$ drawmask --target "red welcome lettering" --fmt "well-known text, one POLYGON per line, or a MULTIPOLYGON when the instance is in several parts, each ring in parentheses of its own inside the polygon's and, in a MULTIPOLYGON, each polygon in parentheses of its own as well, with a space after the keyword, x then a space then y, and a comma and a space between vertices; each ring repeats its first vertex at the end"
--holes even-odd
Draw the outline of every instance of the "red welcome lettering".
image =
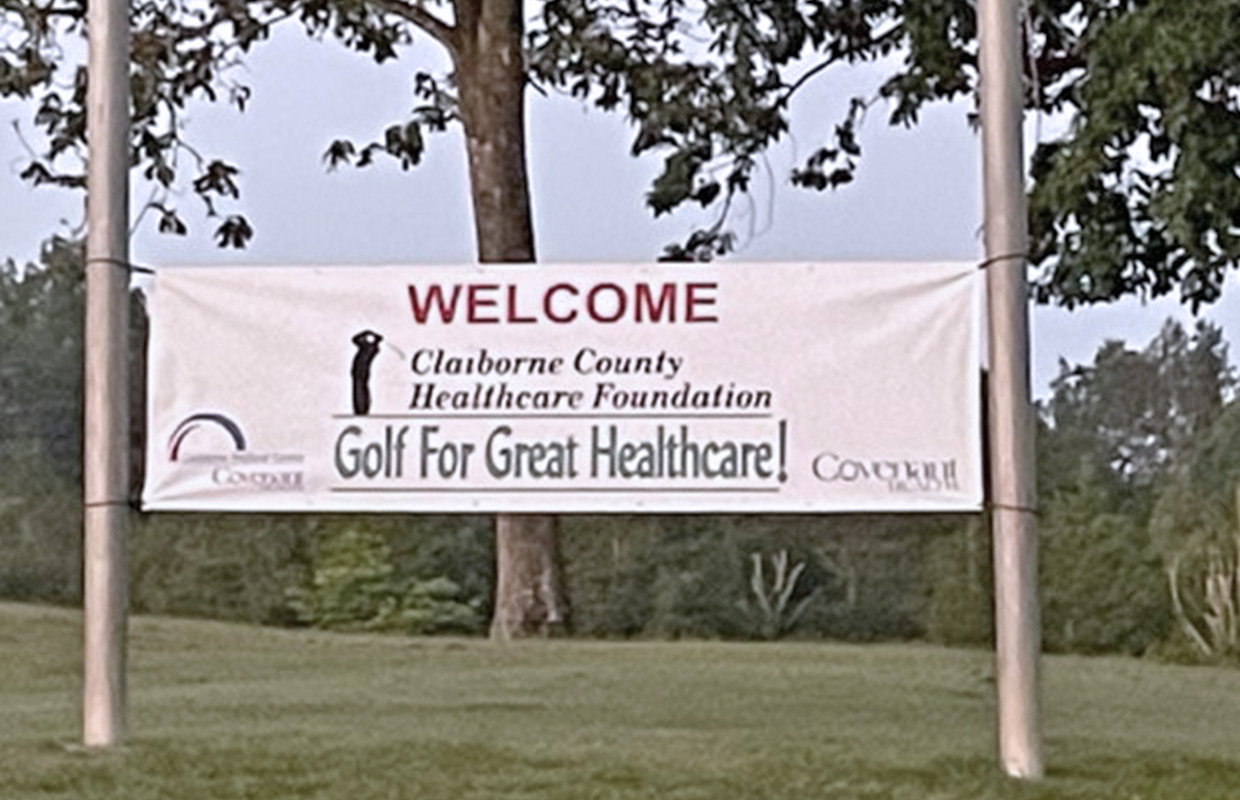
POLYGON ((408 288, 412 312, 417 324, 425 324, 431 313, 432 306, 437 307, 440 320, 445 323, 450 323, 454 321, 457 305, 461 291, 460 284, 453 286, 450 299, 446 299, 442 288, 438 283, 427 288, 424 300, 419 301, 418 287, 409 284, 408 288))

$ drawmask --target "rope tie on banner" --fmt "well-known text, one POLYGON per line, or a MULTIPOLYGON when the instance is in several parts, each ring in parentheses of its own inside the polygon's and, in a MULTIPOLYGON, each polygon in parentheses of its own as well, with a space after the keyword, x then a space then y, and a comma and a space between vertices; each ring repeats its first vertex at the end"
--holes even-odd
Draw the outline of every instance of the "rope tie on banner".
POLYGON ((1041 512, 1035 507, 989 502, 984 504, 985 509, 996 510, 1013 511, 1019 513, 1025 513, 1032 514, 1036 516, 1041 512))
POLYGON ((93 264, 106 264, 120 269, 131 274, 135 273, 151 275, 155 274, 155 270, 148 267, 139 266, 123 260, 106 257, 94 257, 86 259, 85 265, 89 266, 93 264))
POLYGON ((134 504, 130 499, 124 500, 110 500, 90 501, 83 504, 84 509, 90 509, 110 507, 132 507, 134 504))
POLYGON ((992 265, 1001 262, 1019 258, 1027 262, 1030 254, 1025 251, 1019 251, 1001 254, 989 257, 980 262, 978 266, 978 270, 986 270, 992 265))

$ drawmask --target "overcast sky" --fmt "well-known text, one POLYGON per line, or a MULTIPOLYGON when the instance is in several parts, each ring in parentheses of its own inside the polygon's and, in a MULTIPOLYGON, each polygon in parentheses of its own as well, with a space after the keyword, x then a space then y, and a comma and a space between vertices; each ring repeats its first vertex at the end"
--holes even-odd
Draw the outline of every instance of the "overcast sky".
MULTIPOLYGON (((431 45, 416 47, 398 63, 378 67, 330 42, 313 42, 290 29, 256 51, 244 76, 256 92, 246 113, 204 106, 192 109, 190 136, 204 155, 228 158, 242 167, 242 210, 258 232, 249 250, 217 250, 196 197, 181 197, 182 214, 192 230, 184 239, 157 234, 152 216, 137 226, 132 245, 133 261, 154 266, 217 263, 247 264, 464 263, 475 257, 462 143, 457 132, 432 138, 423 165, 404 173, 394 164, 326 173, 321 159, 328 142, 343 135, 363 139, 402 119, 412 105, 411 75, 433 55, 431 45)), ((857 182, 835 193, 819 194, 789 187, 786 175, 838 119, 852 93, 873 90, 880 75, 871 69, 825 76, 794 106, 794 130, 786 143, 769 154, 764 175, 734 223, 743 245, 733 258, 747 260, 968 260, 981 259, 979 141, 966 124, 967 105, 933 108, 916 129, 888 129, 881 106, 873 109, 861 136, 865 153, 857 182)), ((629 134, 620 117, 585 109, 575 101, 531 95, 529 140, 539 260, 561 262, 647 262, 705 218, 687 212, 653 221, 642 200, 659 158, 630 159, 629 134)), ((1086 363, 1106 337, 1144 346, 1169 315, 1190 319, 1172 299, 1146 305, 1136 301, 1072 312, 1037 308, 1033 321, 1035 392, 1043 394, 1060 358, 1086 363)), ((0 202, 5 221, 0 229, 0 257, 34 261, 41 239, 81 224, 81 197, 54 188, 30 189, 16 178, 24 154, 14 123, 30 131, 29 109, 0 103, 0 202)), ((1240 335, 1240 289, 1232 288, 1206 315, 1225 327, 1234 345, 1240 335)), ((1028 149, 1040 134, 1036 119, 1027 125, 1028 149)), ((134 186, 135 214, 149 190, 134 186)))

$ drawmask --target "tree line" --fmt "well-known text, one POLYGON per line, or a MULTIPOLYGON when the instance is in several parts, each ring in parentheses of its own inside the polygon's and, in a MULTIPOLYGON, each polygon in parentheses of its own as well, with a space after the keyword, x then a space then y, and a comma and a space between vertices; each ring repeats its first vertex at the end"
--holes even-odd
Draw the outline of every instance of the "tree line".
MULTIPOLYGON (((1148 653, 1211 660, 1240 656, 1240 400, 1221 329, 1204 321, 1189 329, 1171 321, 1140 349, 1115 340, 1100 346, 1091 364, 1063 364, 1039 410, 1038 436, 1043 637, 1051 651, 1148 653)), ((829 638, 865 641, 918 638, 954 644, 987 644, 991 636, 990 543, 985 515, 564 515, 559 521, 565 633, 594 637, 829 638)), ((491 520, 482 516, 146 514, 133 511, 130 547, 130 593, 134 611, 330 629, 473 634, 485 632, 495 600, 496 554, 491 520)), ((80 472, 82 255, 74 242, 53 240, 37 265, 6 264, 0 277, 0 597, 19 600, 74 604, 80 599, 80 472)), ((135 294, 133 343, 135 498, 141 470, 143 314, 141 296, 135 294)))

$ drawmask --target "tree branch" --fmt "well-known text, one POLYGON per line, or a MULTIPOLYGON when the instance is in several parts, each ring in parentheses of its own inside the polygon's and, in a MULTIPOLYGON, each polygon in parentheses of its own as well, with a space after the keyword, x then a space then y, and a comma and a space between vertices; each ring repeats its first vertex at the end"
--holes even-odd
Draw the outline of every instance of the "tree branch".
POLYGON ((368 0, 369 4, 383 12, 395 15, 417 26, 449 50, 450 54, 455 58, 458 45, 457 38, 457 29, 428 11, 420 4, 414 5, 402 0, 368 0))
POLYGON ((792 96, 802 87, 819 74, 837 62, 836 58, 829 58, 820 62, 814 66, 792 83, 786 86, 785 92, 779 100, 780 107, 786 108, 792 96))

